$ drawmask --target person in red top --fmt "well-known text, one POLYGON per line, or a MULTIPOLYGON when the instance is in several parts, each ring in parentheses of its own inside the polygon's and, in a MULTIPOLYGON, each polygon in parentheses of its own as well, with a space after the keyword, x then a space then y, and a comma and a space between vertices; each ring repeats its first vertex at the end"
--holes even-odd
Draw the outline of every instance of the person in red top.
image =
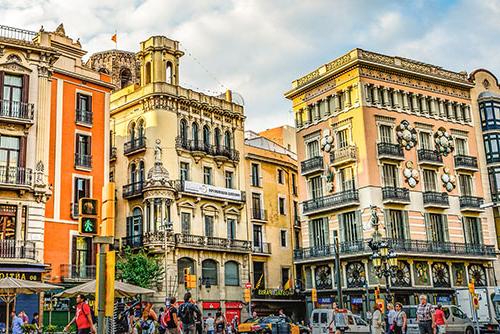
POLYGON ((64 329, 65 332, 67 332, 72 323, 76 321, 77 331, 78 334, 83 334, 96 333, 96 330, 92 320, 92 316, 90 306, 86 302, 86 297, 82 294, 78 294, 76 297, 77 306, 76 304, 76 313, 74 318, 68 324, 64 329))
POLYGON ((437 334, 442 334, 446 333, 446 320, 444 312, 442 309, 442 305, 440 304, 438 304, 435 313, 435 320, 436 330, 437 334))

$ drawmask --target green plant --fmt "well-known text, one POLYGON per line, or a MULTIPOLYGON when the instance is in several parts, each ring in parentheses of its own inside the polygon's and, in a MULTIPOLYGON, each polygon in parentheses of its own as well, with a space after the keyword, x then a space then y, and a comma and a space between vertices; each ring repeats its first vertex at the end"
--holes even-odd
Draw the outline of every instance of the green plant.
POLYGON ((32 324, 23 324, 22 327, 23 333, 36 333, 37 329, 36 325, 32 324))
POLYGON ((45 333, 55 333, 57 329, 57 326, 55 325, 50 324, 46 326, 43 331, 45 333))
POLYGON ((150 288, 155 287, 162 281, 164 274, 164 268, 161 264, 160 259, 156 256, 150 254, 143 250, 133 253, 130 248, 126 248, 123 254, 119 256, 116 266, 117 272, 117 277, 128 283, 136 285, 145 288, 150 288))

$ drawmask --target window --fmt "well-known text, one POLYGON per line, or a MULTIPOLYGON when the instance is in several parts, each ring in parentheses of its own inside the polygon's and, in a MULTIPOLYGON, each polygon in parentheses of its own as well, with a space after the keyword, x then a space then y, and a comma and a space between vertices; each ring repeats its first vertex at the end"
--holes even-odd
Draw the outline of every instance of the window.
POLYGON ((339 227, 339 232, 342 243, 343 242, 351 243, 363 240, 363 231, 361 219, 359 211, 353 211, 345 213, 338 215, 339 227))
POLYGON ((75 164, 76 166, 91 167, 91 137, 87 135, 80 134, 76 134, 75 164))
POLYGON ((285 198, 279 197, 278 199, 279 207, 279 211, 280 215, 284 215, 286 214, 285 211, 285 198))
POLYGON ((180 126, 179 130, 181 141, 181 145, 185 146, 187 145, 188 135, 188 130, 186 121, 183 118, 180 122, 180 126))
POLYGON ((277 172, 278 170, 278 183, 280 184, 284 184, 284 173, 282 169, 278 169, 277 172))
POLYGON ((311 197, 313 199, 319 198, 323 196, 322 187, 322 181, 321 176, 317 176, 309 179, 309 181, 311 197))
POLYGON ((266 287, 266 283, 264 267, 264 262, 260 262, 254 261, 253 264, 253 278, 255 289, 262 289, 266 287))
POLYGON ((16 183, 22 181, 21 177, 24 178, 24 174, 19 171, 17 167, 24 167, 25 153, 21 152, 21 148, 24 148, 25 142, 24 137, 0 136, 0 182, 5 183, 16 183), (21 139, 23 139, 23 144, 21 144, 21 139))
POLYGON ((227 238, 231 240, 236 239, 236 219, 230 218, 228 218, 227 221, 227 238))
POLYGON ((173 84, 173 72, 172 67, 173 69, 172 63, 169 61, 167 61, 166 64, 166 82, 169 84, 173 84))
POLYGON ((145 172, 144 161, 140 161, 139 164, 138 177, 138 181, 140 182, 144 182, 145 180, 145 172))
POLYGON ((467 244, 478 245, 483 244, 482 227, 480 218, 476 217, 464 217, 464 223, 465 241, 467 244))
POLYGON ((320 156, 319 144, 320 143, 316 140, 308 142, 307 143, 307 148, 308 158, 313 158, 319 156, 320 156))
POLYGON ((92 264, 91 263, 91 259, 92 239, 90 238, 73 235, 72 238, 72 264, 76 267, 72 270, 74 270, 81 275, 87 275, 88 265, 92 264))
POLYGON ((202 263, 202 282, 206 285, 217 285, 218 283, 218 274, 217 276, 218 269, 217 262, 213 260, 209 259, 208 260, 204 260, 202 263))
POLYGON ((221 145, 221 133, 219 128, 215 128, 214 133, 214 143, 217 149, 220 149, 221 145))
POLYGON ((189 163, 183 162, 181 162, 180 165, 180 177, 181 181, 188 181, 189 179, 189 163))
POLYGON ((28 109, 21 105, 22 102, 27 102, 28 100, 27 84, 22 84, 27 81, 28 76, 22 76, 10 75, 6 74, 3 78, 3 90, 1 93, 3 92, 2 98, 3 102, 1 111, 3 115, 14 117, 25 117, 28 115, 24 115, 28 109))
POLYGON ((75 216, 78 212, 78 204, 80 199, 83 198, 90 197, 90 179, 84 178, 75 177, 74 179, 73 192, 73 202, 74 208, 73 213, 75 216))
POLYGON ((228 188, 232 189, 234 187, 233 184, 233 177, 234 173, 231 171, 225 171, 225 182, 226 188, 228 188))
POLYGON ((204 170, 204 184, 211 185, 212 183, 212 168, 210 167, 204 167, 203 172, 204 170))
POLYGON ((145 84, 149 84, 151 81, 152 71, 152 67, 150 62, 147 62, 145 65, 145 84))
POLYGON ((185 269, 189 268, 191 274, 196 274, 195 267, 195 263, 193 259, 185 257, 184 257, 177 260, 178 272, 178 280, 179 284, 183 284, 184 282, 184 273, 185 269))
POLYGON ((190 234, 191 232, 191 214, 186 212, 181 212, 181 230, 182 234, 190 234))
POLYGON ((297 195, 297 183, 296 176, 293 172, 291 175, 292 175, 292 193, 293 195, 297 195))
POLYGON ((398 185, 398 169, 396 165, 388 164, 383 164, 383 178, 384 186, 387 187, 397 187, 398 185))
POLYGON ((290 269, 288 268, 281 268, 281 282, 283 289, 286 285, 290 286, 290 281, 289 283, 290 275, 290 269))
POLYGON ((256 187, 260 187, 260 176, 259 165, 254 163, 252 163, 251 168, 252 173, 251 176, 252 186, 256 187))
POLYGON ((252 193, 252 217, 255 219, 263 219, 263 213, 261 207, 261 195, 258 193, 252 193))
POLYGON ((460 174, 459 175, 459 180, 461 196, 471 196, 473 195, 472 184, 472 178, 470 175, 460 174))
POLYGON ((346 147, 349 145, 349 129, 341 129, 343 130, 339 130, 336 134, 337 139, 337 143, 338 149, 346 147))
POLYGON ((352 167, 348 167, 339 170, 340 180, 341 189, 342 191, 346 191, 355 189, 354 178, 353 170, 352 167))
POLYGON ((205 228, 205 236, 209 237, 213 237, 214 235, 214 218, 215 217, 206 215, 204 216, 205 228))
POLYGON ((80 93, 77 93, 76 98, 76 121, 80 123, 85 123, 83 124, 91 125, 92 123, 92 96, 80 93))
POLYGON ((229 261, 224 264, 225 269, 225 285, 228 286, 238 286, 240 285, 239 274, 239 266, 237 262, 233 261, 229 261))
POLYGON ((491 134, 487 134, 483 135, 487 163, 489 163, 500 162, 500 134, 496 133, 489 133, 491 134))
POLYGON ((420 148, 423 149, 432 150, 432 144, 431 137, 430 133, 421 131, 419 134, 420 148))
POLYGON ((195 146, 198 147, 199 138, 198 135, 198 124, 195 122, 193 122, 192 125, 192 138, 195 146))
POLYGON ((455 149, 456 155, 467 155, 467 143, 466 139, 462 138, 455 138, 455 149))
POLYGON ((17 205, 10 205, 0 204, 0 240, 16 240, 16 231, 17 209, 17 205))
POLYGON ((328 245, 329 243, 328 221, 327 218, 320 218, 311 220, 309 224, 310 238, 311 247, 319 247, 328 245))
POLYGON ((231 143, 231 133, 229 131, 225 131, 224 136, 224 144, 226 149, 230 150, 232 146, 231 143))
POLYGON ((488 172, 489 178, 490 188, 492 196, 492 200, 496 202, 500 199, 500 167, 490 167, 492 168, 488 168, 488 172))
POLYGON ((130 246, 140 246, 142 241, 142 229, 143 225, 142 212, 140 208, 136 207, 133 211, 131 216, 127 217, 127 221, 126 232, 130 246))
POLYGON ((262 237, 263 239, 262 232, 262 227, 263 226, 254 224, 253 227, 253 241, 254 249, 261 250, 262 250, 263 244, 262 237))
POLYGON ((211 137, 209 127, 205 125, 203 128, 203 142, 205 146, 206 149, 209 149, 210 147, 210 143, 211 143, 210 139, 211 137))
POLYGON ((127 68, 123 68, 120 72, 120 87, 123 88, 129 85, 132 81, 132 75, 131 71, 127 68))
POLYGON ((282 230, 281 229, 280 234, 281 247, 287 247, 287 232, 286 230, 282 230))
POLYGON ((299 221, 300 221, 299 213, 298 208, 298 203, 297 201, 293 201, 293 206, 294 220, 298 222, 299 221))
POLYGON ((396 240, 404 240, 409 239, 408 211, 399 210, 393 210, 384 210, 384 218, 386 222, 386 234, 388 238, 396 240))
POLYGON ((392 127, 388 125, 380 125, 379 129, 380 131, 380 142, 385 143, 391 143, 393 142, 393 138, 392 127))
POLYGON ((437 187, 436 172, 433 170, 425 169, 424 168, 423 173, 424 191, 429 192, 433 192, 437 191, 437 187))
POLYGON ((439 243, 443 243, 449 241, 448 230, 448 225, 446 215, 425 213, 425 217, 427 237, 428 241, 439 243))
POLYGON ((479 106, 482 124, 483 130, 491 129, 495 129, 500 127, 500 103, 496 101, 485 101, 479 103, 479 106))

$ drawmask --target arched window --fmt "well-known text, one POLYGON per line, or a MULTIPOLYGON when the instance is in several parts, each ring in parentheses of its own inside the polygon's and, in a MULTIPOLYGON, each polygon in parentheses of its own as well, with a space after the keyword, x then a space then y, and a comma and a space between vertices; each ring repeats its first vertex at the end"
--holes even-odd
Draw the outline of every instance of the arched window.
POLYGON ((206 124, 203 128, 203 141, 206 148, 208 148, 210 145, 210 130, 208 126, 206 124))
POLYGON ((129 140, 132 141, 135 139, 135 122, 131 122, 129 125, 129 140))
POLYGON ((132 75, 131 71, 127 68, 123 68, 120 72, 120 87, 123 88, 127 86, 131 83, 132 79, 132 75))
POLYGON ((147 62, 145 65, 145 84, 149 84, 151 81, 151 70, 152 72, 151 66, 151 62, 147 62))
POLYGON ((216 261, 209 259, 202 261, 202 280, 203 284, 208 285, 218 285, 218 277, 217 272, 218 270, 216 261))
POLYGON ((221 133, 219 128, 215 128, 214 133, 214 143, 218 150, 219 148, 220 150, 221 142, 221 133))
POLYGON ((166 64, 166 82, 170 84, 173 84, 173 72, 172 67, 173 67, 171 62, 169 61, 167 61, 166 64))
POLYGON ((144 120, 142 119, 140 119, 137 125, 137 134, 138 138, 143 138, 144 136, 144 128, 145 128, 144 124, 144 120))
POLYGON ((198 145, 198 124, 195 122, 193 122, 192 125, 192 138, 195 145, 198 145))
POLYGON ((138 181, 143 182, 145 181, 145 172, 144 161, 140 161, 139 164, 138 177, 138 181))
POLYGON ((135 183, 137 180, 136 176, 137 177, 136 173, 137 171, 135 162, 130 165, 129 171, 129 175, 130 183, 135 183))
POLYGON ((231 150, 231 135, 229 131, 225 131, 224 138, 224 142, 225 148, 229 150, 230 148, 231 150))
POLYGON ((101 68, 97 71, 100 73, 107 74, 109 74, 108 70, 105 68, 101 68))
POLYGON ((195 263, 193 259, 186 257, 184 257, 177 260, 178 270, 178 280, 179 284, 183 284, 184 282, 184 269, 189 268, 191 274, 196 274, 195 267, 195 263))
POLYGON ((180 124, 180 136, 182 143, 183 146, 187 145, 188 135, 188 130, 186 121, 183 119, 181 119, 180 124))
POLYGON ((239 266, 237 262, 233 261, 229 261, 225 263, 225 285, 228 286, 238 286, 240 285, 239 276, 239 266))
POLYGON ((135 207, 132 212, 132 215, 129 217, 127 217, 127 241, 130 246, 140 246, 142 242, 142 234, 143 228, 142 211, 139 207, 135 207))

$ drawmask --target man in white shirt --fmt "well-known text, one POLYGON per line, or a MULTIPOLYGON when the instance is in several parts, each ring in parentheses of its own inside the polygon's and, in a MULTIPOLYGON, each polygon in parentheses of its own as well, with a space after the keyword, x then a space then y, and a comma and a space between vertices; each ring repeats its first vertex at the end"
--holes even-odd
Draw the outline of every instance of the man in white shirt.
POLYGON ((215 329, 214 326, 214 322, 215 322, 214 318, 213 318, 211 313, 208 313, 208 316, 206 320, 205 321, 205 329, 207 334, 214 334, 215 329))

